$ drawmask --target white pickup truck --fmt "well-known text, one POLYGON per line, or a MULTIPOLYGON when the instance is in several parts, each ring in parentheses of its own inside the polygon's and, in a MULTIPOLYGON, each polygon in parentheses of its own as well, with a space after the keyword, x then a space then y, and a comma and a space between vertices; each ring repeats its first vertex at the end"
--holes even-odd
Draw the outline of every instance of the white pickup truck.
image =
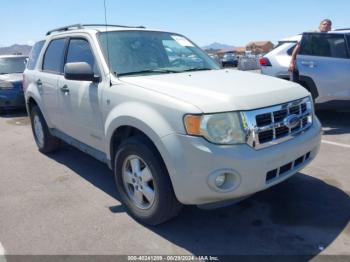
POLYGON ((220 69, 219 65, 187 38, 175 33, 151 30, 140 27, 85 25, 78 24, 49 31, 45 40, 37 43, 34 47, 24 75, 24 84, 26 103, 31 120, 35 140, 40 151, 46 153, 56 150, 62 140, 106 163, 114 172, 116 184, 122 200, 130 214, 142 223, 154 225, 167 221, 178 213, 182 205, 202 205, 242 198, 275 185, 294 175, 314 159, 319 150, 321 133, 320 123, 315 115, 310 93, 297 84, 266 76, 233 70, 220 69))

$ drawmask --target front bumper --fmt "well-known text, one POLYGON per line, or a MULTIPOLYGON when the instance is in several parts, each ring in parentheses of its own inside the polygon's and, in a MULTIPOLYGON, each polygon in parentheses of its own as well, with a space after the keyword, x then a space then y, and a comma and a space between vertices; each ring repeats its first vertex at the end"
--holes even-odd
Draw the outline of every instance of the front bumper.
POLYGON ((12 91, 8 91, 0 90, 0 108, 10 108, 25 107, 25 103, 23 91, 17 91, 19 90, 12 91))
POLYGON ((162 139, 162 148, 161 153, 169 172, 175 193, 179 201, 185 204, 194 204, 198 205, 212 203, 239 198, 249 195, 268 188, 281 182, 295 174, 313 160, 319 151, 321 136, 321 126, 319 121, 315 116, 313 125, 304 133, 293 139, 283 143, 260 150, 256 150, 247 145, 223 146, 214 145, 199 137, 188 136, 184 135, 171 135, 167 136, 162 139), (230 190, 225 191, 215 190, 211 184, 212 176, 224 169, 235 174, 235 186, 230 190), (282 175, 267 181, 267 174, 271 171, 282 167, 291 162, 294 162, 304 156, 303 162, 295 167, 293 167, 282 175))

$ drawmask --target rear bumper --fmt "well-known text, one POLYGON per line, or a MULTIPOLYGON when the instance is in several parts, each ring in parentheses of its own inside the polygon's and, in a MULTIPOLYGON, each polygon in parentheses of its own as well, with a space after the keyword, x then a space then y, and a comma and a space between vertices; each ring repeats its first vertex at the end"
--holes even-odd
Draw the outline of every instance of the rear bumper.
POLYGON ((214 145, 201 138, 182 135, 171 135, 161 139, 165 148, 165 152, 161 152, 168 169, 173 185, 175 193, 179 201, 185 204, 205 204, 240 198, 268 188, 281 182, 295 174, 308 164, 314 159, 319 150, 321 135, 321 125, 316 117, 314 123, 305 133, 293 139, 283 143, 267 148, 259 150, 255 150, 247 145, 225 146, 214 145), (234 186, 222 192, 213 186, 213 179, 219 172, 228 172, 232 174, 234 186), (298 159, 298 165, 293 166, 282 174, 271 179, 267 179, 269 172, 283 167, 290 163, 295 163, 298 159), (302 157, 302 162, 299 161, 302 157))
POLYGON ((290 75, 287 68, 280 68, 278 69, 273 66, 261 66, 261 74, 275 77, 280 78, 286 80, 290 80, 290 75))

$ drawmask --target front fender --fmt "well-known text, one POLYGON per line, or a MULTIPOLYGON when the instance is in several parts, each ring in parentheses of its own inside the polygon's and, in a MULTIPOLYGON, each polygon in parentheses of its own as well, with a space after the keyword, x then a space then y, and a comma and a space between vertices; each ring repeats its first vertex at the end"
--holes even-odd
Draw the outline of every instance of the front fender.
POLYGON ((167 119, 161 114, 158 111, 147 105, 134 102, 128 102, 119 105, 112 110, 108 115, 105 122, 106 153, 109 160, 112 159, 110 147, 110 142, 115 131, 117 129, 122 126, 130 126, 135 128, 141 131, 147 135, 152 141, 161 153, 161 138, 176 132, 167 119))

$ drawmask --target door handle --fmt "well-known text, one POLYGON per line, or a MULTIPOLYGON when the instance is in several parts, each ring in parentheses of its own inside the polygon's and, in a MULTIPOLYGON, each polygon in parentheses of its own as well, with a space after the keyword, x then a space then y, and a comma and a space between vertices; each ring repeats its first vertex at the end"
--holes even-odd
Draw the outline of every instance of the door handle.
POLYGON ((307 66, 311 68, 312 68, 316 66, 315 62, 311 61, 302 61, 301 64, 305 66, 307 66))
POLYGON ((42 83, 41 79, 38 79, 36 82, 36 83, 38 87, 42 87, 43 83, 42 83))
POLYGON ((69 92, 70 91, 67 85, 64 85, 64 86, 60 88, 61 92, 62 92, 67 95, 69 92))

